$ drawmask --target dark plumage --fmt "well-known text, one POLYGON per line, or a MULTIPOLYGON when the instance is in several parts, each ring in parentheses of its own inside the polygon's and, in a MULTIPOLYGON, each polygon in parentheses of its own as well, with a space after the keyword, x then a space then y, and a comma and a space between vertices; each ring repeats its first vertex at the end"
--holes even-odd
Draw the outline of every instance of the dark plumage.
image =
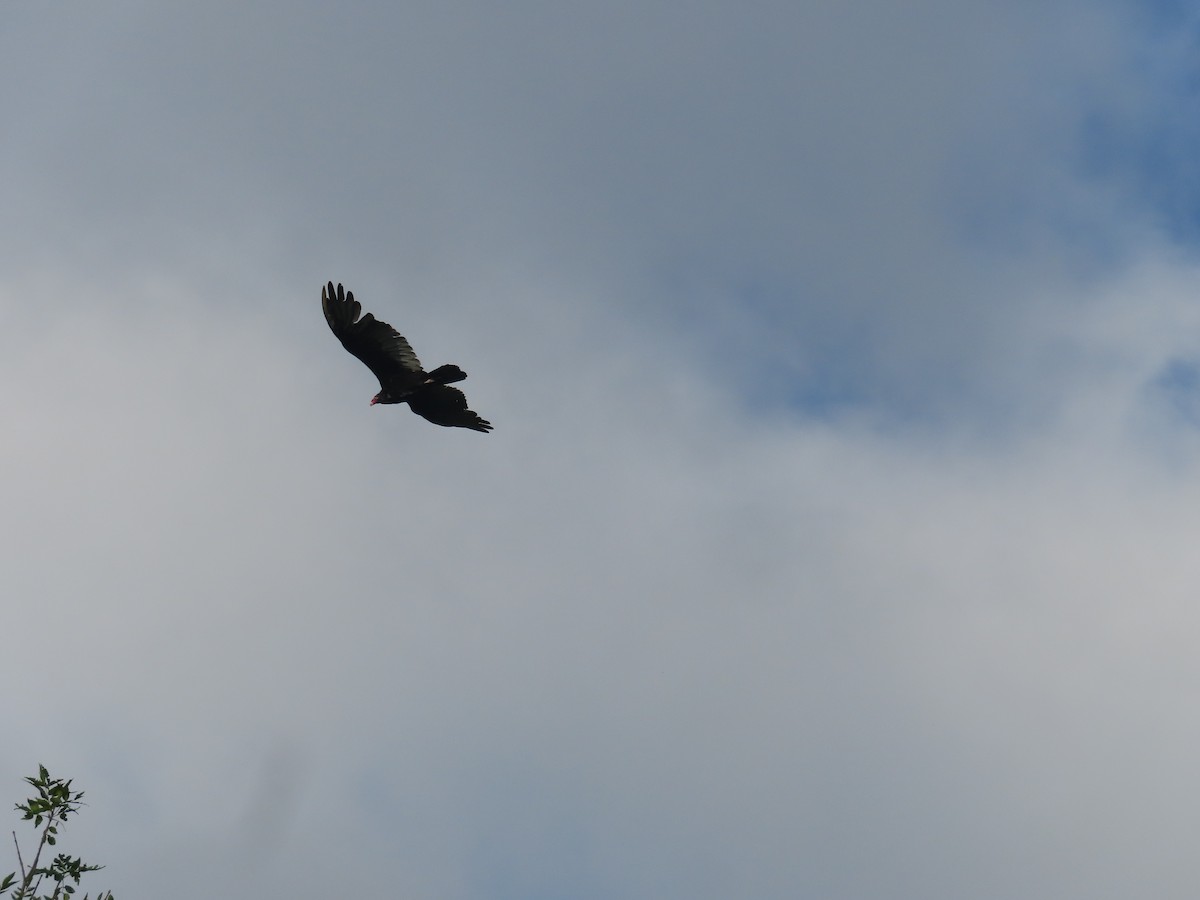
POLYGON ((468 408, 464 392, 447 385, 466 379, 466 372, 450 363, 426 373, 407 340, 393 328, 368 313, 360 319, 361 305, 340 283, 336 289, 331 281, 322 292, 322 306, 328 325, 347 350, 362 361, 379 379, 382 390, 371 399, 371 404, 408 403, 412 411, 438 425, 467 428, 486 433, 492 429, 492 425, 468 408))

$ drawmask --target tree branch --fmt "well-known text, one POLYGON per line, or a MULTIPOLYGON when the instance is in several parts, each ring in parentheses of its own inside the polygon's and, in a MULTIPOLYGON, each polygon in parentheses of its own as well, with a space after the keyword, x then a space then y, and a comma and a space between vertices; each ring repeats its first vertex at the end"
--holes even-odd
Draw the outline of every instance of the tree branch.
POLYGON ((21 872, 23 883, 27 877, 26 870, 21 854, 19 843, 15 831, 13 831, 12 834, 15 847, 21 872))

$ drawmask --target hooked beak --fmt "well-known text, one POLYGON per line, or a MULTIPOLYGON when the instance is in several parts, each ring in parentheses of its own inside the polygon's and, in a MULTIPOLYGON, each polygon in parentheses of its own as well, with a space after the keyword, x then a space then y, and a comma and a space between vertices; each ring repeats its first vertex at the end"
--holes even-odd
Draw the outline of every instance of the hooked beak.
POLYGON ((379 402, 379 398, 377 394, 376 396, 372 397, 372 398, 369 405, 375 405, 379 402))

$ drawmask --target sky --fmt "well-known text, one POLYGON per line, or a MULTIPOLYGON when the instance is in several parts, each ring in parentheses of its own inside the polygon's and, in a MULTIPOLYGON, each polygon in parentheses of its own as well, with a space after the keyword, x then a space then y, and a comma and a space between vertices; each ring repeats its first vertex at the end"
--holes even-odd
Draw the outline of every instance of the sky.
POLYGON ((1189 4, 1116 0, 510 3, 8 3, 0 5, 0 382, 8 425, 0 442, 0 569, 3 573, 0 805, 18 802, 39 762, 87 793, 59 847, 107 867, 82 885, 128 898, 387 896, 447 900, 574 898, 997 900, 1195 897, 1200 605, 1200 18, 1189 4), (453 361, 471 375, 462 387, 494 433, 438 428, 399 407, 369 407, 377 382, 327 331, 318 298, 332 280, 408 338, 427 367, 453 361))

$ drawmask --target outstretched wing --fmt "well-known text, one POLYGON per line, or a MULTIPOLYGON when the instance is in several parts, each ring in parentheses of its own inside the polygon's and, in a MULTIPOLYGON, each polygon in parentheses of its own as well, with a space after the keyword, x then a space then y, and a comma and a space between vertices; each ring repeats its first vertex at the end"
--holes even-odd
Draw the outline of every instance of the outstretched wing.
POLYGON ((492 429, 492 425, 468 408, 465 394, 459 389, 429 381, 409 396, 408 403, 411 410, 426 419, 436 424, 449 427, 463 427, 486 433, 492 429))
POLYGON ((362 304, 355 300, 352 292, 346 292, 340 283, 336 289, 331 281, 322 291, 322 306, 327 323, 346 350, 362 361, 376 376, 385 389, 398 385, 408 386, 424 380, 424 373, 418 359, 407 340, 389 325, 376 319, 369 313, 359 319, 362 304))

